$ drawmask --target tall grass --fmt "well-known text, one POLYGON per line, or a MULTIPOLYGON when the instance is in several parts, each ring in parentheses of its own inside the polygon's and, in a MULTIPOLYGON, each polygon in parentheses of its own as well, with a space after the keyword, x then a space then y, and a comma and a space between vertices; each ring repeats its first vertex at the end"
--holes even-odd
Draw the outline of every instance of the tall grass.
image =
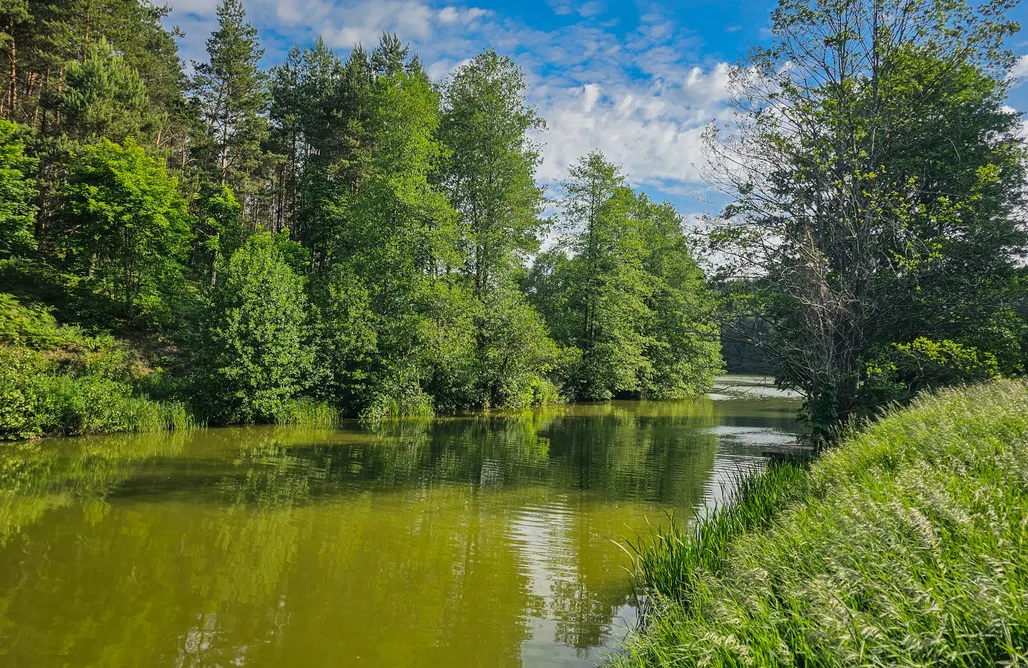
POLYGON ((1028 664, 1028 384, 1003 382, 917 399, 909 409, 893 411, 821 458, 806 474, 772 469, 743 492, 739 510, 722 510, 691 534, 664 533, 655 543, 639 549, 640 573, 655 609, 646 628, 629 640, 613 664, 621 667, 664 665, 740 666, 803 665, 995 666, 1028 664))
POLYGON ((772 464, 759 475, 743 475, 734 483, 735 493, 731 501, 712 510, 696 524, 684 529, 672 517, 668 527, 656 527, 650 536, 628 543, 635 562, 638 590, 648 598, 688 606, 696 585, 703 574, 718 571, 723 567, 733 541, 743 534, 768 528, 777 513, 791 501, 802 496, 806 472, 801 464, 784 462, 772 464))
POLYGON ((337 426, 339 422, 339 412, 326 403, 305 398, 289 400, 276 416, 275 424, 319 428, 331 428, 337 426))

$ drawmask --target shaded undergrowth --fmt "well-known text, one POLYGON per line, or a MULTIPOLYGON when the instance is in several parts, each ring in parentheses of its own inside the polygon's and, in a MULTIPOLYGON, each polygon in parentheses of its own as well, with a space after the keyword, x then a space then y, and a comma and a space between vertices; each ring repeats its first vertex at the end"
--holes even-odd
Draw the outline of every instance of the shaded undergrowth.
MULTIPOLYGON (((141 347, 101 331, 59 324, 49 308, 25 303, 9 294, 0 293, 0 441, 50 436, 71 436, 125 432, 150 432, 201 427, 205 422, 188 400, 190 394, 188 382, 165 372, 152 355, 145 354, 141 347)), ((338 412, 325 404, 303 398, 285 402, 275 422, 297 426, 330 427, 338 423, 338 412)))

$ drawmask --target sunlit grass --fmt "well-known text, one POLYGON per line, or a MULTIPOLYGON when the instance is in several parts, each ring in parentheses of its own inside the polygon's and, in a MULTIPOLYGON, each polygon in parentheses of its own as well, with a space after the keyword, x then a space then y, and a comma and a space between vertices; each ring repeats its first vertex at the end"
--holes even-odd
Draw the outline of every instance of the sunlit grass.
POLYGON ((612 661, 617 666, 684 665, 728 666, 817 665, 991 666, 1024 664, 1028 659, 1028 384, 1005 382, 920 398, 909 409, 894 411, 824 456, 808 471, 777 467, 746 485, 739 506, 714 512, 703 526, 689 531, 667 530, 638 550, 639 572, 653 610, 646 629, 627 643, 623 653, 612 661))
POLYGON ((628 543, 635 563, 638 588, 649 598, 658 601, 670 601, 688 606, 697 583, 702 575, 722 568, 733 540, 745 533, 767 528, 777 513, 790 501, 799 497, 804 485, 805 471, 799 464, 782 463, 771 466, 759 475, 743 475, 735 482, 732 502, 712 509, 701 521, 684 528, 670 518, 669 527, 655 527, 650 536, 628 543))
POLYGON ((337 410, 325 403, 309 399, 296 399, 287 402, 276 417, 275 424, 316 428, 331 428, 337 426, 339 422, 339 414, 337 410))

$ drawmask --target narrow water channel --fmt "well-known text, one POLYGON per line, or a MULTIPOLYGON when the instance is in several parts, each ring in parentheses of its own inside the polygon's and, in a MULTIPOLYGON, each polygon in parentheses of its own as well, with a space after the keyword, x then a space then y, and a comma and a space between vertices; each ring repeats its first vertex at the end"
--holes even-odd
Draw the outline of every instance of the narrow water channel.
POLYGON ((682 402, 620 402, 541 409, 523 413, 388 424, 372 430, 351 423, 337 430, 250 428, 0 444, 0 665, 7 667, 408 666, 459 668, 485 666, 597 666, 636 620, 626 567, 630 561, 616 542, 648 531, 648 522, 686 521, 723 497, 735 474, 761 465, 761 447, 794 439, 796 400, 762 392, 721 391, 706 398, 682 402))

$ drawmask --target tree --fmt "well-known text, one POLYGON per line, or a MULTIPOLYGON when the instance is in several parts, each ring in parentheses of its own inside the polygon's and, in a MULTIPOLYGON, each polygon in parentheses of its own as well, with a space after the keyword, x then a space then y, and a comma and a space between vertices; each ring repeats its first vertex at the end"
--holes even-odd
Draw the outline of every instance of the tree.
POLYGON ((543 191, 535 182, 535 171, 540 162, 539 148, 529 135, 546 127, 533 108, 526 103, 524 75, 510 60, 489 49, 457 70, 445 88, 441 135, 449 151, 444 183, 451 202, 460 215, 462 242, 475 296, 481 298, 509 276, 529 254, 538 250, 542 224, 539 218, 543 202, 543 191))
POLYGON ((660 399, 682 398, 706 392, 723 368, 718 321, 718 301, 707 286, 705 277, 693 256, 690 244, 684 233, 684 221, 670 203, 657 204, 644 195, 638 195, 637 210, 645 253, 642 266, 650 280, 650 292, 646 301, 650 312, 645 325, 647 344, 645 355, 650 362, 650 373, 642 378, 641 391, 644 396, 660 399))
POLYGON ((915 3, 892 0, 782 0, 773 17, 773 46, 758 50, 734 72, 736 121, 732 129, 712 130, 709 143, 713 180, 733 198, 711 235, 725 276, 749 276, 751 314, 765 321, 774 336, 763 343, 776 361, 778 382, 807 394, 806 415, 820 434, 857 412, 865 367, 881 348, 925 338, 966 343, 988 340, 979 333, 1002 312, 1009 312, 1015 258, 1025 250, 1025 229, 1014 213, 1023 202, 1024 150, 1018 136, 1018 116, 1004 108, 1012 57, 1003 47, 1003 39, 1017 30, 1002 14, 1011 4, 1003 0, 973 6, 963 3, 915 3))
POLYGON ((342 265, 365 280, 374 314, 378 355, 373 372, 371 400, 362 411, 370 415, 438 409, 447 410, 481 404, 475 377, 474 301, 455 273, 461 259, 457 249, 456 215, 443 193, 433 183, 446 150, 437 139, 439 123, 439 95, 421 72, 410 73, 410 61, 404 70, 374 79, 361 131, 370 149, 364 181, 351 193, 342 193, 334 205, 339 222, 328 255, 332 265, 342 265))
POLYGON ((362 50, 355 48, 345 66, 323 41, 319 39, 311 46, 291 49, 286 62, 273 71, 271 117, 273 126, 272 141, 276 151, 287 158, 281 163, 278 188, 279 198, 277 225, 290 227, 302 243, 311 250, 314 268, 319 271, 327 267, 327 249, 339 220, 334 203, 356 191, 360 178, 353 168, 355 157, 364 147, 359 133, 370 91, 371 71, 362 50))
POLYGON ((519 292, 516 278, 522 273, 524 260, 538 250, 543 226, 539 216, 543 203, 543 192, 534 179, 541 157, 530 133, 542 130, 546 125, 525 99, 524 74, 508 59, 489 49, 456 71, 445 87, 440 135, 448 150, 442 184, 458 214, 462 270, 470 284, 473 298, 478 301, 475 322, 482 391, 488 405, 521 405, 532 402, 532 387, 541 382, 552 366, 557 351, 540 316, 519 292))
POLYGON ((28 0, 0 0, 0 47, 7 62, 2 69, 5 82, 2 99, 0 99, 0 116, 11 119, 20 102, 18 79, 19 69, 19 49, 22 25, 29 20, 31 16, 28 0))
POLYGON ((594 151, 583 158, 570 169, 571 177, 563 186, 567 196, 561 201, 563 238, 555 250, 538 256, 528 281, 529 296, 545 317, 558 344, 567 348, 563 356, 566 391, 575 399, 604 400, 616 397, 682 398, 706 391, 721 368, 715 304, 683 232, 682 220, 669 203, 656 204, 643 195, 637 195, 626 184, 619 168, 594 151))
MULTIPOLYGON (((64 131, 65 116, 60 104, 67 88, 67 70, 74 67, 89 66, 98 45, 109 44, 102 57, 114 53, 145 86, 147 99, 146 110, 153 119, 161 119, 151 137, 156 145, 181 159, 186 145, 185 127, 188 122, 184 104, 185 81, 173 31, 165 30, 162 22, 170 10, 145 0, 35 0, 27 3, 22 0, 3 0, 0 4, 0 59, 0 80, 5 88, 0 104, 0 116, 25 124, 45 136, 58 136, 64 131)), ((117 88, 110 89, 110 99, 118 99, 117 88)), ((104 98, 93 97, 93 103, 107 104, 104 98)))
POLYGON ((183 286, 184 262, 190 238, 190 226, 185 203, 178 192, 176 180, 129 137, 123 147, 106 139, 80 147, 73 154, 68 175, 61 192, 61 208, 54 233, 58 257, 63 257, 63 267, 75 276, 78 285, 94 295, 109 298, 115 307, 115 313, 131 321, 160 322, 170 317, 170 305, 183 286))
POLYGON ((317 367, 325 379, 316 388, 319 395, 347 414, 359 414, 365 405, 367 393, 372 390, 371 377, 377 352, 377 338, 370 292, 359 275, 345 264, 336 264, 323 275, 314 280, 312 287, 312 302, 315 308, 315 332, 317 344, 317 367))
POLYGON ((404 46, 398 36, 394 33, 382 32, 378 47, 373 51, 370 61, 371 69, 377 77, 392 77, 404 72, 415 73, 420 69, 419 61, 410 58, 410 46, 404 46))
POLYGON ((227 261, 242 245, 249 236, 251 231, 243 219, 241 207, 228 185, 204 183, 194 203, 196 218, 194 229, 195 236, 190 261, 192 267, 200 277, 205 278, 212 286, 216 284, 218 266, 227 261))
POLYGON ((36 161, 25 155, 24 143, 21 137, 21 128, 10 122, 0 120, 0 257, 23 254, 35 248, 35 242, 32 232, 35 210, 32 201, 36 194, 32 177, 36 161))
POLYGON ((138 73, 127 64, 123 57, 114 52, 110 44, 105 41, 90 47, 84 62, 72 61, 67 65, 64 84, 58 104, 63 132, 73 139, 80 141, 96 141, 103 137, 119 143, 130 137, 140 142, 152 140, 164 125, 165 119, 152 111, 146 87, 138 73))
POLYGON ((245 214, 250 212, 258 185, 258 177, 265 166, 261 145, 268 133, 266 113, 268 104, 267 77, 258 67, 263 53, 258 41, 256 29, 245 19, 245 10, 240 0, 223 0, 217 10, 219 26, 207 41, 208 63, 195 63, 196 74, 193 81, 193 88, 202 109, 207 128, 206 135, 201 143, 205 164, 216 180, 231 187, 240 200, 245 214))
POLYGON ((219 273, 222 277, 209 296, 199 331, 193 345, 201 376, 198 380, 200 393, 206 402, 204 408, 215 421, 221 423, 254 422, 273 422, 286 407, 287 402, 309 387, 312 376, 313 353, 309 344, 310 336, 304 278, 293 271, 281 246, 282 240, 263 231, 254 235, 232 256, 219 273))
POLYGON ((573 259, 567 266, 572 272, 569 306, 572 312, 571 331, 564 330, 569 343, 581 351, 581 360, 571 379, 574 396, 585 399, 608 399, 615 395, 638 392, 640 379, 649 363, 644 354, 647 343, 643 322, 647 313, 646 300, 650 289, 642 265, 645 251, 637 222, 633 217, 634 197, 618 167, 607 161, 601 153, 593 151, 570 168, 570 179, 562 185, 567 194, 561 203, 564 227, 573 259))

